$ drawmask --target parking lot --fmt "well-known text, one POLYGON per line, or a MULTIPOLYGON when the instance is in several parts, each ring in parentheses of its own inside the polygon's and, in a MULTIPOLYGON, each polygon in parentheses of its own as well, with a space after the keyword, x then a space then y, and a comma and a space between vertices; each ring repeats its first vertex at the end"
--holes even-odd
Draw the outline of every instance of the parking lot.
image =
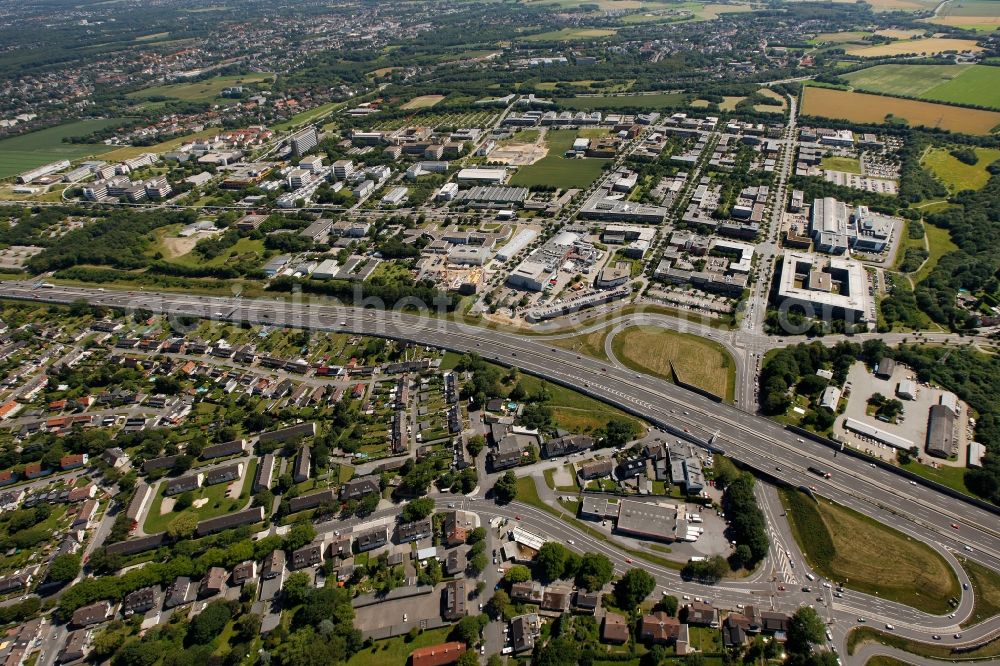
MULTIPOLYGON (((385 628, 406 624, 408 628, 419 627, 422 620, 437 620, 441 614, 441 602, 444 583, 438 585, 433 593, 383 602, 355 609, 355 617, 354 626, 366 635, 374 633, 385 628)), ((470 608, 475 602, 469 601, 470 608)))
MULTIPOLYGON (((940 402, 941 395, 947 392, 916 382, 917 392, 914 400, 900 399, 905 407, 898 423, 886 423, 866 414, 868 398, 879 392, 888 399, 896 398, 896 392, 900 381, 915 377, 915 373, 905 366, 897 365, 890 379, 879 379, 869 372, 862 362, 853 365, 848 375, 847 384, 851 389, 846 410, 836 421, 835 430, 839 438, 858 449, 886 460, 896 459, 896 448, 849 431, 843 427, 844 419, 852 418, 908 440, 920 449, 920 456, 925 462, 928 458, 924 451, 930 407, 940 402)), ((958 427, 956 432, 959 443, 958 461, 934 460, 941 464, 961 465, 964 459, 967 440, 964 427, 958 427)), ((960 403, 959 424, 963 424, 968 416, 965 405, 960 403)))

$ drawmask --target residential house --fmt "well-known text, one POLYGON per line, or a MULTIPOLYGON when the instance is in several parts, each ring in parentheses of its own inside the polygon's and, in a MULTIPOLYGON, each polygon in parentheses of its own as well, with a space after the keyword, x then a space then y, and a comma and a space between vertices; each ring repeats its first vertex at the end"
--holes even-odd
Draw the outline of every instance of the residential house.
POLYGON ((285 551, 279 548, 274 550, 264 559, 261 572, 262 579, 267 580, 283 575, 285 563, 285 551))
POLYGON ((512 585, 510 594, 511 600, 521 603, 528 603, 536 605, 540 605, 544 596, 545 590, 543 586, 537 581, 524 581, 512 585))
POLYGON ((383 546, 388 543, 388 531, 385 526, 381 526, 358 535, 355 540, 358 552, 366 552, 383 546))
POLYGON ((379 476, 374 475, 369 475, 349 481, 342 486, 340 492, 340 500, 346 501, 359 499, 367 495, 380 492, 379 476))
POLYGON ((703 602, 695 601, 687 605, 684 610, 684 615, 686 623, 690 625, 718 627, 719 623, 718 611, 711 605, 703 602))
POLYGON ((121 609, 122 614, 127 617, 137 613, 141 614, 145 613, 154 608, 157 604, 157 597, 159 593, 159 586, 152 586, 137 590, 129 594, 124 598, 121 609))
POLYGON ((229 576, 227 571, 221 567, 211 567, 201 581, 198 591, 199 598, 204 598, 220 594, 225 590, 225 581, 229 576))
POLYGON ((415 521, 410 523, 400 524, 397 527, 396 534, 397 542, 401 544, 417 541, 431 536, 433 532, 433 528, 432 519, 429 517, 422 520, 415 521))
POLYGON ((640 640, 655 644, 666 645, 676 640, 680 631, 680 621, 662 611, 658 611, 651 614, 643 616, 640 623, 640 640))
POLYGON ((444 611, 442 615, 443 619, 454 622, 459 620, 467 614, 467 604, 469 591, 468 586, 468 581, 464 578, 458 578, 446 583, 444 591, 444 611))
POLYGON ((79 629, 69 633, 65 644, 58 657, 58 662, 62 664, 84 660, 89 654, 91 650, 90 632, 85 629, 79 629))
POLYGON ((627 642, 630 635, 626 618, 616 613, 609 613, 604 616, 601 628, 601 640, 609 643, 622 644, 627 642))
POLYGON ((85 627, 103 622, 109 619, 112 613, 112 607, 108 601, 100 601, 89 605, 78 608, 73 614, 71 618, 70 625, 78 628, 85 627))
POLYGON ((324 545, 322 541, 314 541, 299 548, 292 552, 290 566, 291 569, 296 570, 318 565, 323 562, 323 555, 324 545))
POLYGON ((248 560, 239 564, 234 568, 231 579, 233 586, 242 586, 245 582, 257 579, 257 563, 253 560, 248 560))
POLYGON ((530 652, 534 647, 536 641, 541 634, 541 622, 538 615, 533 613, 515 617, 511 620, 510 625, 511 629, 510 634, 511 646, 513 649, 514 653, 530 652))
POLYGON ((191 578, 182 576, 175 579, 167 589, 165 595, 164 604, 164 608, 167 609, 182 605, 190 601, 189 597, 191 586, 191 578))
POLYGON ((293 481, 296 483, 301 483, 309 479, 311 474, 311 451, 309 446, 304 446, 300 448, 295 460, 293 472, 293 481))

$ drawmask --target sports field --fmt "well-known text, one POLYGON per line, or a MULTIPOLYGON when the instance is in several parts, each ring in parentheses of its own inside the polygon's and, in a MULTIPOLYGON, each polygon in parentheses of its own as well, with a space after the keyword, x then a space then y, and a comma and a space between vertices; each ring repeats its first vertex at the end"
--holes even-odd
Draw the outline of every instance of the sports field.
POLYGON ((965 51, 983 51, 982 47, 977 46, 974 40, 932 37, 927 39, 899 40, 877 45, 867 46, 859 45, 845 49, 847 54, 862 57, 884 57, 910 54, 933 55, 948 51, 960 52, 965 51))
POLYGON ((977 147, 973 149, 979 157, 979 162, 974 165, 965 164, 951 155, 947 148, 932 148, 924 154, 921 164, 928 169, 953 193, 970 189, 978 190, 985 186, 990 176, 986 169, 992 163, 1000 159, 1000 149, 977 147))
POLYGON ((520 167, 509 183, 515 186, 530 187, 536 185, 550 185, 560 188, 585 188, 600 176, 603 166, 610 160, 593 158, 564 158, 564 153, 571 148, 574 140, 580 134, 575 130, 548 130, 545 140, 549 151, 545 157, 530 165, 520 167))
POLYGON ((730 401, 734 395, 735 365, 731 356, 720 344, 695 336, 650 326, 635 326, 627 328, 615 335, 612 341, 612 349, 617 359, 631 369, 652 374, 673 382, 673 369, 681 381, 697 386, 730 401))
POLYGON ((842 582, 846 587, 918 608, 929 613, 939 614, 949 612, 948 599, 961 593, 956 575, 943 557, 926 545, 852 510, 822 498, 815 501, 802 492, 788 489, 781 491, 781 499, 787 513, 793 534, 809 562, 816 572, 834 582, 842 582), (888 559, 885 553, 893 553, 888 559))
POLYGON ((576 110, 595 110, 629 108, 660 110, 667 108, 674 108, 684 105, 686 97, 684 93, 658 93, 646 95, 634 94, 630 95, 573 97, 560 97, 555 100, 562 106, 576 110))
POLYGON ((399 107, 404 110, 415 109, 428 108, 432 107, 444 99, 444 95, 424 95, 413 98, 399 107))
POLYGON ((233 86, 264 82, 273 80, 274 75, 266 73, 255 74, 220 76, 193 82, 170 84, 148 88, 129 93, 128 97, 135 99, 147 99, 155 97, 165 97, 184 101, 201 102, 209 102, 217 99, 223 89, 233 86))
POLYGON ((846 120, 864 123, 880 123, 905 121, 911 126, 937 127, 950 131, 984 135, 989 134, 1000 125, 1000 112, 962 108, 927 102, 887 97, 872 94, 844 91, 835 89, 807 86, 803 92, 802 114, 811 116, 846 120))
POLYGON ((61 160, 74 160, 111 151, 113 147, 102 144, 75 144, 62 142, 63 138, 86 135, 116 123, 114 119, 91 119, 74 122, 5 139, 0 142, 0 178, 8 178, 30 169, 61 160))
POLYGON ((980 65, 880 65, 843 75, 855 88, 866 91, 924 98, 929 100, 1000 108, 1000 96, 996 91, 1000 85, 1000 68, 980 65))

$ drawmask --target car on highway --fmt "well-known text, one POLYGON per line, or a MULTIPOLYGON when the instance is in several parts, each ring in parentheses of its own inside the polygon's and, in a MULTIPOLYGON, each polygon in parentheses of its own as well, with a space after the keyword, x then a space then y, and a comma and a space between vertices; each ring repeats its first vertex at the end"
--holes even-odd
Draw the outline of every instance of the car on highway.
POLYGON ((889 631, 894 631, 894 627, 892 624, 888 623, 885 624, 885 629, 889 631))
POLYGON ((964 548, 967 552, 973 552, 973 548, 971 546, 967 545, 965 545, 964 548))
POLYGON ((960 529, 959 525, 956 523, 952 523, 951 526, 952 528, 956 529, 960 529))
POLYGON ((632 564, 632 560, 629 558, 625 558, 625 562, 628 564, 632 564))
POLYGON ((862 617, 858 617, 857 620, 858 623, 864 623, 867 621, 866 618, 862 617))
POLYGON ((932 635, 932 639, 935 640, 940 640, 941 638, 941 636, 936 634, 934 635, 932 635))

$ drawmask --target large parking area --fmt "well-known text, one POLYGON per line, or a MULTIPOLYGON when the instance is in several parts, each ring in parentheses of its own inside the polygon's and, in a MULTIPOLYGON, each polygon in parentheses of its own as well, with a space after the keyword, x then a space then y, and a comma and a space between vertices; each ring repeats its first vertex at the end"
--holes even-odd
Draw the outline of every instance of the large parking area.
MULTIPOLYGON (((932 406, 940 403, 942 395, 948 392, 917 382, 914 372, 905 366, 897 365, 889 379, 881 379, 869 372, 863 363, 857 362, 850 370, 845 388, 851 388, 845 413, 836 419, 835 430, 837 436, 853 447, 886 460, 895 460, 896 448, 846 429, 843 422, 849 418, 868 424, 906 440, 919 449, 921 458, 928 459, 924 449, 926 441, 929 411, 932 406), (867 400, 876 393, 880 393, 888 399, 898 398, 903 404, 903 411, 896 423, 887 423, 867 414, 867 400), (911 378, 917 387, 913 401, 896 396, 900 382, 911 378)), ((940 464, 961 466, 965 458, 967 443, 966 430, 963 425, 967 419, 967 407, 959 402, 960 408, 956 437, 958 441, 958 455, 956 461, 933 459, 940 464)))

